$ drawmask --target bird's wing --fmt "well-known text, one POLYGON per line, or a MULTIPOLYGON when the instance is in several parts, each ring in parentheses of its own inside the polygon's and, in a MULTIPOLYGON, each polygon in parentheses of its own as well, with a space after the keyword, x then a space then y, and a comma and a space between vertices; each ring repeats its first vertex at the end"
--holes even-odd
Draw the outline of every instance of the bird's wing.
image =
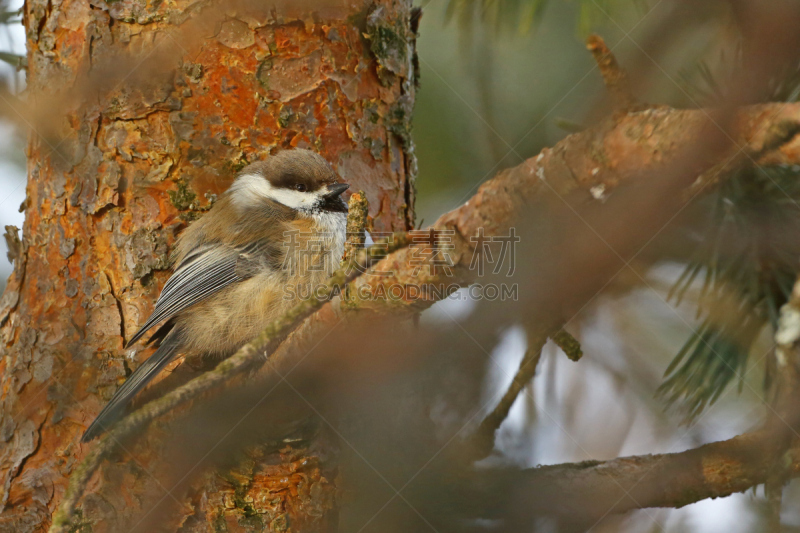
POLYGON ((257 265, 269 266, 275 262, 269 259, 276 254, 275 246, 268 246, 261 242, 257 242, 241 247, 218 244, 205 245, 192 250, 180 263, 165 285, 156 303, 154 311, 145 323, 128 342, 127 347, 136 342, 149 330, 157 324, 172 317, 230 285, 247 279, 258 271, 257 265))
POLYGON ((157 301, 153 314, 128 343, 129 345, 139 340, 148 330, 164 320, 168 320, 151 338, 159 348, 140 366, 133 373, 117 391, 83 435, 82 441, 86 442, 101 434, 122 416, 131 399, 153 379, 179 352, 185 340, 173 319, 178 313, 207 298, 227 286, 244 280, 265 269, 280 269, 281 245, 264 239, 239 247, 218 244, 199 247, 187 254, 165 285, 157 301))

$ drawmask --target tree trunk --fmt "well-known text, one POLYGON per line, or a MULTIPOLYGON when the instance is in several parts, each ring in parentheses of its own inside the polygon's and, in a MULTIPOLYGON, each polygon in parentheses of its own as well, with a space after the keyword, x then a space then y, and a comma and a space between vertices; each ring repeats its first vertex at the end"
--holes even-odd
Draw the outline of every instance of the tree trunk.
MULTIPOLYGON (((45 531, 62 496, 72 469, 93 445, 79 443, 82 432, 117 388, 150 351, 123 352, 124 342, 149 315, 163 283, 168 277, 168 254, 178 232, 210 206, 216 195, 227 188, 237 169, 282 147, 307 147, 322 153, 354 190, 366 190, 375 231, 412 228, 415 161, 409 133, 415 86, 414 38, 410 0, 287 2, 267 7, 245 3, 109 1, 27 0, 24 13, 28 40, 28 102, 35 111, 28 153, 29 166, 24 237, 16 249, 15 268, 0 304, 3 357, 0 368, 0 531, 45 531)), ((101 469, 83 502, 75 531, 154 531, 152 522, 139 521, 158 500, 172 500, 174 512, 158 527, 172 531, 329 531, 336 528, 336 470, 301 449, 284 448, 279 456, 253 454, 229 472, 209 473, 187 492, 172 494, 150 472, 158 467, 158 452, 138 444, 101 469)))

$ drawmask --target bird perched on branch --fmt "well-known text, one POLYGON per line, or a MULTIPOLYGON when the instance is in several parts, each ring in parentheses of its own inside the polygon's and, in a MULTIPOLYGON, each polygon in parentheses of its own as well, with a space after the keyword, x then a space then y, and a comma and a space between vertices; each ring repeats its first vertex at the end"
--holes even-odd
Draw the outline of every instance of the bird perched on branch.
POLYGON ((139 340, 146 332, 163 323, 148 340, 158 348, 123 384, 85 432, 82 439, 85 443, 102 433, 121 417, 132 398, 178 354, 228 357, 253 338, 270 322, 280 317, 315 287, 323 284, 339 265, 346 237, 347 206, 341 196, 349 185, 338 182, 338 175, 322 157, 308 150, 295 149, 282 152, 244 168, 230 187, 207 213, 180 236, 173 256, 174 272, 163 288, 152 315, 127 343, 126 348, 139 340))

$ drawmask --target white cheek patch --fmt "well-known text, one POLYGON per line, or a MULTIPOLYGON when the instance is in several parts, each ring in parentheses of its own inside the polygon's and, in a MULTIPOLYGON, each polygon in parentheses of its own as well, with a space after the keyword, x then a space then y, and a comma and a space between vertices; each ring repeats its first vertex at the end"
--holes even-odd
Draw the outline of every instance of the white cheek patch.
POLYGON ((258 203, 261 199, 266 198, 277 202, 291 208, 301 210, 311 210, 320 202, 320 195, 312 193, 305 193, 294 190, 273 187, 271 183, 261 176, 250 174, 246 174, 236 178, 231 188, 233 202, 239 206, 250 206, 258 203))

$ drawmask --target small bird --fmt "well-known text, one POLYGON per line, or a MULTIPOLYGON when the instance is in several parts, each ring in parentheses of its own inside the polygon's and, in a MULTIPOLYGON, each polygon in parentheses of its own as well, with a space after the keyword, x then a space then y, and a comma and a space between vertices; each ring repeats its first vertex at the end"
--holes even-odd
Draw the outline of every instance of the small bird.
POLYGON ((350 186, 338 182, 338 176, 325 159, 308 149, 285 150, 244 168, 229 188, 206 214, 187 228, 179 238, 173 256, 174 272, 163 287, 151 316, 127 343, 126 349, 159 323, 164 323, 148 340, 158 348, 121 386, 83 435, 82 442, 86 442, 101 434, 123 415, 129 403, 177 354, 228 357, 253 338, 273 320, 280 317, 315 287, 325 282, 340 264, 346 238, 347 206, 341 195, 350 186))

